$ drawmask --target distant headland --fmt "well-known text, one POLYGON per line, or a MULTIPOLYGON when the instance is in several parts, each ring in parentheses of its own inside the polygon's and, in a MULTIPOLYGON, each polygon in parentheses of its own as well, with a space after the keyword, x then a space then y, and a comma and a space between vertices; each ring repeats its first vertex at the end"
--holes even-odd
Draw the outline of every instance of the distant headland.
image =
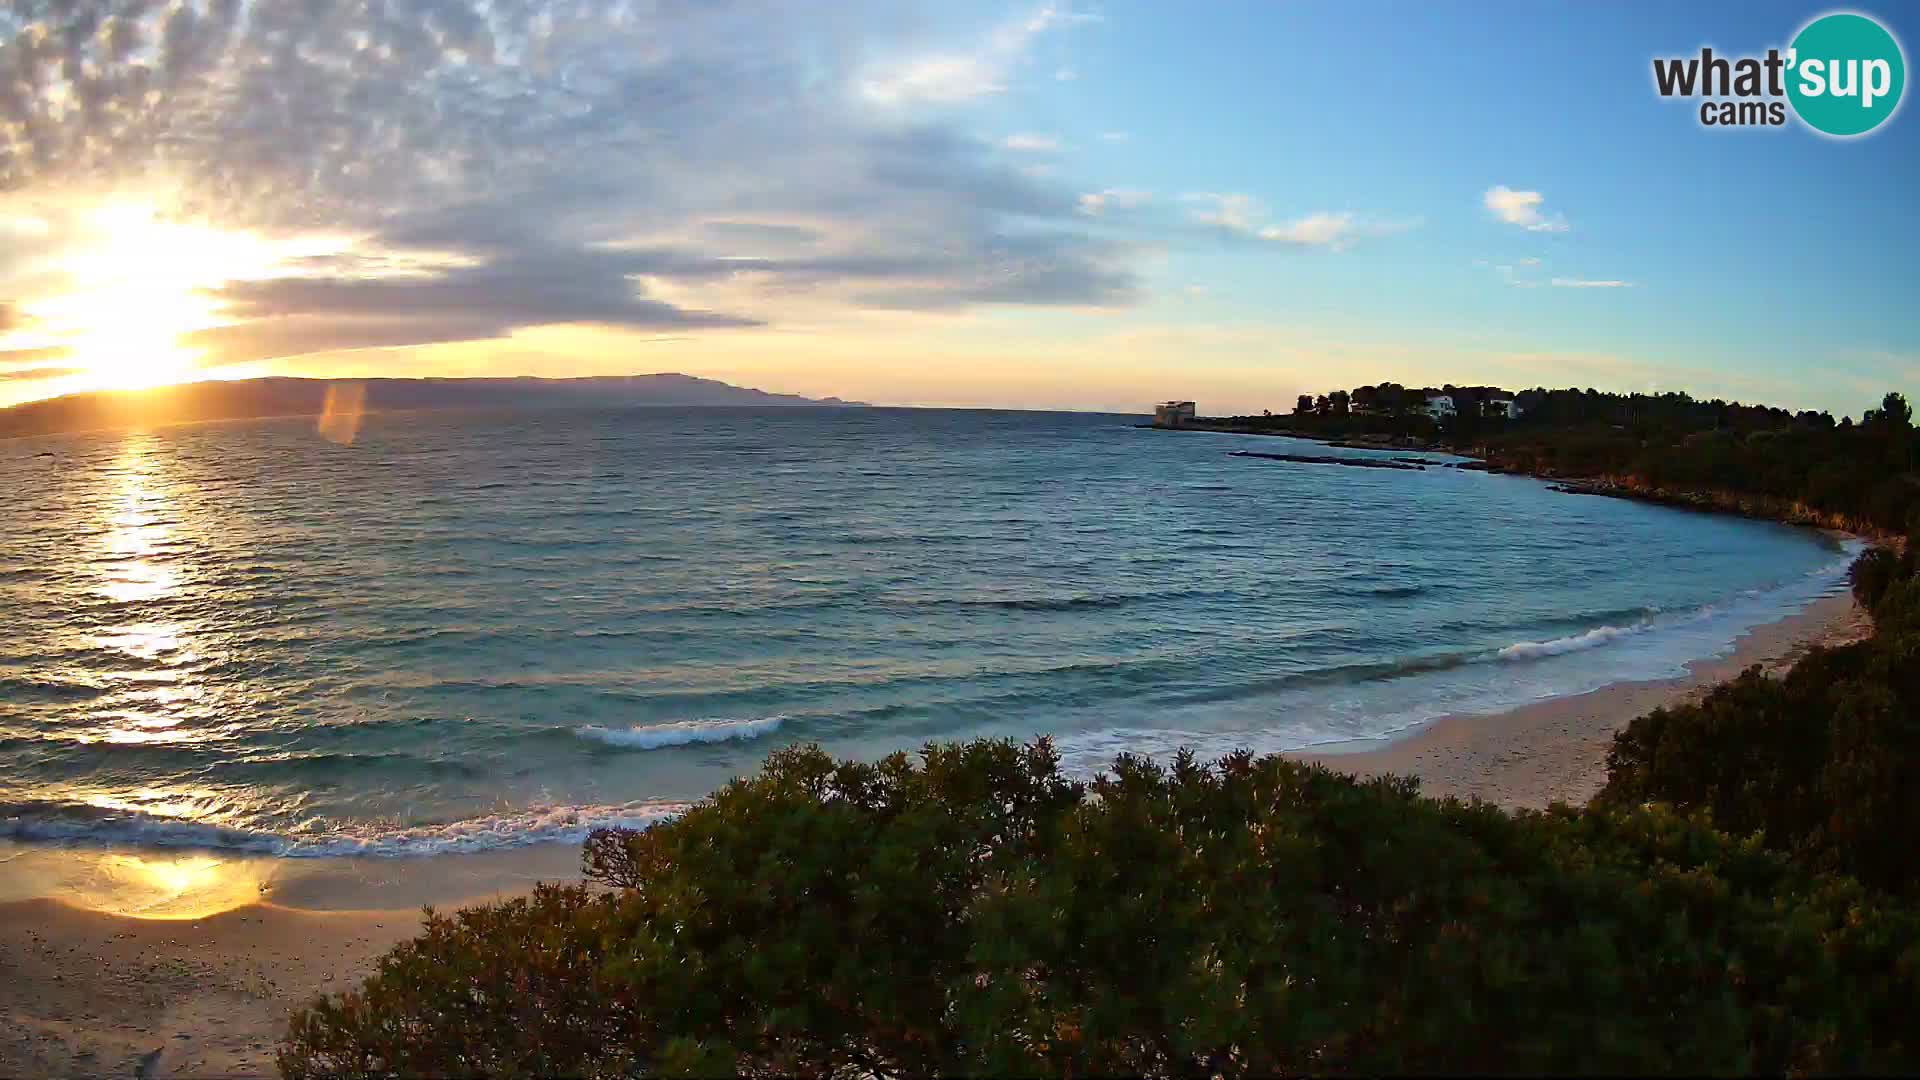
POLYGON ((367 412, 493 408, 544 408, 574 406, 644 407, 781 406, 793 407, 861 407, 867 403, 769 392, 677 373, 551 379, 534 377, 318 379, 281 377, 187 383, 134 390, 103 390, 35 401, 0 410, 0 438, 166 424, 290 416, 318 416, 326 412, 330 393, 349 386, 367 412))

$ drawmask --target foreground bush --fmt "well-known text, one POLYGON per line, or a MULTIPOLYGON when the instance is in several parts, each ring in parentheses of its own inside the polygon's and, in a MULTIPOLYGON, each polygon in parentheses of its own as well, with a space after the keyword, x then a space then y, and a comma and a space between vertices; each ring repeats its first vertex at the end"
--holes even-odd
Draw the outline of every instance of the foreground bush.
POLYGON ((1228 1074, 1289 1072, 1794 1071, 1914 1068, 1920 924, 1839 877, 1815 881, 1783 857, 1660 809, 1508 815, 1490 807, 1419 799, 1409 781, 1361 782, 1279 759, 1231 756, 1205 769, 1184 758, 1167 770, 1123 757, 1111 775, 1084 787, 1061 778, 1051 746, 980 742, 867 764, 836 762, 814 748, 786 750, 675 821, 644 832, 599 832, 585 848, 587 873, 618 890, 546 887, 532 897, 433 918, 421 938, 395 949, 365 986, 297 1013, 279 1062, 286 1075, 823 1073, 1228 1074))
POLYGON ((1912 829, 1920 819, 1920 576, 1914 563, 1920 544, 1909 543, 1903 555, 1881 548, 1862 556, 1851 571, 1856 598, 1873 614, 1876 626, 1872 639, 1841 648, 1815 650, 1779 680, 1762 676, 1756 669, 1716 688, 1698 703, 1657 710, 1635 721, 1614 740, 1602 803, 1625 806, 1653 800, 1707 813, 1717 827, 1739 834, 1759 833, 1769 846, 1792 855, 1810 870, 1849 873, 1874 886, 1913 898, 1920 897, 1920 862, 1915 861, 1912 829))

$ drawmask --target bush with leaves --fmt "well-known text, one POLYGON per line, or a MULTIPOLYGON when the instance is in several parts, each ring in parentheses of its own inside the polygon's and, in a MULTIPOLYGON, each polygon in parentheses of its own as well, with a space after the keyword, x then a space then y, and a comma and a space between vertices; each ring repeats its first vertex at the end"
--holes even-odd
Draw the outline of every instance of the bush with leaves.
POLYGON ((675 820, 648 830, 597 832, 585 847, 586 872, 616 890, 548 886, 531 897, 431 919, 423 936, 392 951, 365 986, 297 1013, 279 1062, 288 1077, 558 1073, 609 1076, 726 1072, 817 1075, 1549 1071, 1742 1071, 1913 1069, 1920 1061, 1910 1025, 1920 978, 1920 921, 1840 877, 1816 881, 1781 856, 1664 810, 1525 813, 1419 798, 1410 780, 1359 781, 1277 758, 1228 757, 1206 768, 1183 756, 1168 769, 1125 757, 1089 785, 1066 780, 1046 742, 942 745, 872 764, 835 761, 815 748, 788 749, 675 820))
POLYGON ((1811 870, 1851 873, 1872 886, 1920 898, 1920 864, 1914 860, 1911 828, 1920 818, 1920 574, 1916 573, 1914 544, 1901 553, 1879 548, 1859 558, 1851 571, 1854 594, 1875 618, 1872 638, 1839 648, 1815 649, 1778 680, 1752 670, 1716 688, 1697 703, 1659 709, 1634 721, 1616 737, 1608 759, 1609 779, 1597 801, 1617 807, 1655 801, 1706 812, 1718 827, 1737 834, 1758 833, 1769 846, 1792 855, 1811 870))

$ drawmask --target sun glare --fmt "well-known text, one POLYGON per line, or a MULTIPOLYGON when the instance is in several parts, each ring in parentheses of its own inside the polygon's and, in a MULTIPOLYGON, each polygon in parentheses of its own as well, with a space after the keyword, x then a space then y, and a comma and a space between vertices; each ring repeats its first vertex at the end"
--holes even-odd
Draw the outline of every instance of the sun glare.
POLYGON ((223 230, 204 225, 167 220, 147 203, 118 201, 83 216, 84 236, 46 265, 66 286, 62 291, 20 305, 46 344, 66 349, 61 365, 70 369, 57 392, 148 387, 224 374, 211 366, 222 359, 190 343, 192 334, 227 322, 212 291, 228 282, 266 276, 288 252, 254 233, 223 230))

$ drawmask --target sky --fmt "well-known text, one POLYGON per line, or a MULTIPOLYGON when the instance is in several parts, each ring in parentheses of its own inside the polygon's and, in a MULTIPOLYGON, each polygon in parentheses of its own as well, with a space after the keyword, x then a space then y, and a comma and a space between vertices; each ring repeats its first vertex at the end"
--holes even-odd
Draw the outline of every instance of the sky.
MULTIPOLYGON (((1688 392, 1857 415, 1889 390, 1920 391, 1920 127, 1910 106, 1864 138, 1831 140, 1800 124, 1733 130, 1703 128, 1694 103, 1658 97, 1651 59, 1779 48, 1827 5, 1027 2, 1001 3, 502 0, 21 0, 0 10, 0 405, 91 388, 267 374, 327 376, 578 375, 679 371, 767 389, 898 404, 1138 411, 1163 398, 1195 399, 1204 414, 1289 409, 1296 394, 1384 381, 1688 392)), ((1904 42, 1920 40, 1920 8, 1861 6, 1904 42)))

